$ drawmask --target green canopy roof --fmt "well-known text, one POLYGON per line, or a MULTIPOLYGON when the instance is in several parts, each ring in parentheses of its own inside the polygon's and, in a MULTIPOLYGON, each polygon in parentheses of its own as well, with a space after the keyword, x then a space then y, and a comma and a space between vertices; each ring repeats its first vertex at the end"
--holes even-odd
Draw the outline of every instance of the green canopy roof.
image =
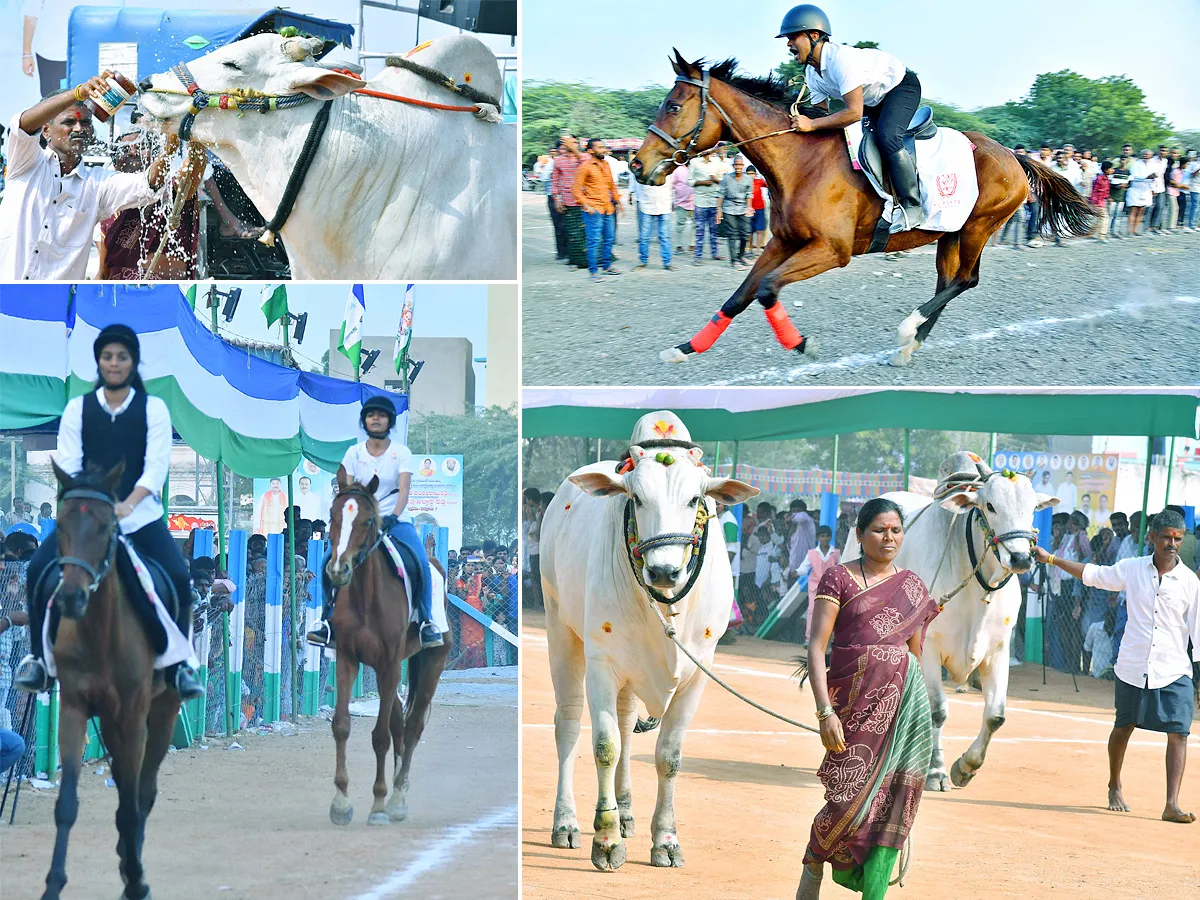
POLYGON ((526 438, 556 435, 620 440, 628 438, 637 419, 648 412, 666 408, 680 414, 695 441, 735 440, 752 441, 797 439, 887 428, 1067 435, 1197 436, 1197 412, 1200 388, 1102 389, 1096 388, 843 389, 793 388, 526 388, 522 394, 522 436, 526 438))

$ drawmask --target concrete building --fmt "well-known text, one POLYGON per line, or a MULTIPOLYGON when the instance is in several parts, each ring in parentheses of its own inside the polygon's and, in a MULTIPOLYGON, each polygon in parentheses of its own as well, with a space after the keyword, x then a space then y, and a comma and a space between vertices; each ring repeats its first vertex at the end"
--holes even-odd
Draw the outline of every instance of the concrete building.
MULTIPOLYGON (((463 415, 467 404, 476 404, 476 393, 472 343, 464 337, 422 337, 413 335, 409 353, 411 358, 425 363, 410 392, 410 411, 415 418, 426 414, 463 415)), ((362 380, 381 388, 397 391, 402 387, 393 367, 392 356, 396 336, 364 335, 362 343, 363 357, 371 350, 379 350, 380 354, 374 366, 362 380)), ((341 329, 331 329, 329 333, 330 375, 352 379, 353 373, 346 357, 337 350, 341 329)))
POLYGON ((518 339, 519 319, 517 285, 493 285, 488 286, 486 405, 507 408, 516 405, 518 397, 518 339))

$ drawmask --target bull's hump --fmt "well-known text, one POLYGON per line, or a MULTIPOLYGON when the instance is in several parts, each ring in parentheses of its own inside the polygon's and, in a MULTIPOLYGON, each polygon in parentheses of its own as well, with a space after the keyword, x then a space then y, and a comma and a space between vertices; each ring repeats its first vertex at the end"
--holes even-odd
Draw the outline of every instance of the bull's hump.
MULTIPOLYGON (((409 52, 404 58, 419 65, 444 74, 456 84, 466 84, 499 100, 503 93, 503 85, 497 60, 491 50, 475 36, 463 34, 436 39, 409 52)), ((372 88, 438 102, 466 106, 466 101, 448 89, 435 85, 420 75, 394 66, 388 66, 371 84, 372 88)))

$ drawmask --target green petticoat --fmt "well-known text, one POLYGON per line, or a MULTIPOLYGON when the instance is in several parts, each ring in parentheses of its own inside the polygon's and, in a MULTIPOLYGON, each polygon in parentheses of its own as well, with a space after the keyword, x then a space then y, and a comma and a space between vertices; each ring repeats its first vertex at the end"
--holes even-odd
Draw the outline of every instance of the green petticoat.
POLYGON ((887 890, 899 851, 895 848, 876 845, 872 848, 865 864, 856 864, 848 869, 833 869, 832 874, 834 882, 848 889, 862 893, 864 900, 883 900, 887 890))

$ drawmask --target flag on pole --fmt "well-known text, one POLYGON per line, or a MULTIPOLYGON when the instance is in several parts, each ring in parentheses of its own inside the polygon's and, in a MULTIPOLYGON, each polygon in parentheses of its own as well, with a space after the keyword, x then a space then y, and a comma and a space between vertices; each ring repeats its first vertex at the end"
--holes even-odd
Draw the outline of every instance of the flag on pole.
POLYGON ((405 292, 394 351, 393 360, 396 373, 400 374, 403 367, 407 362, 412 333, 415 288, 413 284, 407 284, 405 292))
POLYGON ((288 313, 286 290, 284 284, 272 283, 263 284, 262 296, 263 302, 261 307, 269 326, 286 317, 288 313))
POLYGON ((362 322, 365 311, 365 300, 362 284, 354 284, 347 299, 341 333, 337 350, 347 357, 351 364, 355 373, 359 371, 362 335, 362 322))
POLYGON ((190 307, 193 311, 195 310, 197 291, 197 285, 194 283, 186 290, 185 295, 190 307))

